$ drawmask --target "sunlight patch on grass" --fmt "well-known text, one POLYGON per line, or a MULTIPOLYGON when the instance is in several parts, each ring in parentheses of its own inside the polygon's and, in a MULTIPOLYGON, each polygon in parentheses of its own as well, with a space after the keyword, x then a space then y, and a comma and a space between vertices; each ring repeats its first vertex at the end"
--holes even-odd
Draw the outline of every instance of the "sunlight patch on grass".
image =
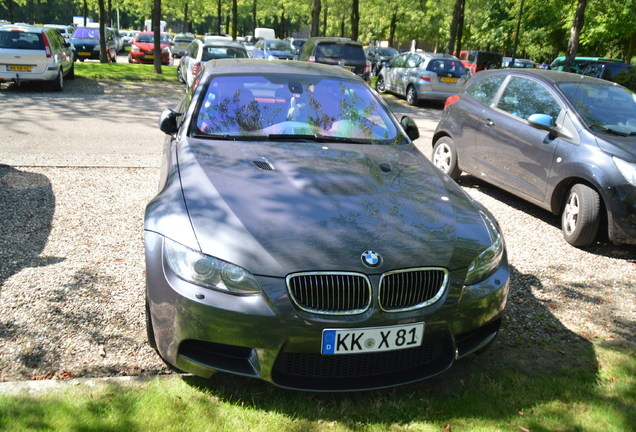
POLYGON ((112 63, 86 62, 75 62, 75 74, 80 77, 93 80, 124 81, 154 81, 171 82, 178 83, 176 73, 177 66, 162 66, 162 73, 157 75, 154 71, 154 65, 148 64, 112 63))

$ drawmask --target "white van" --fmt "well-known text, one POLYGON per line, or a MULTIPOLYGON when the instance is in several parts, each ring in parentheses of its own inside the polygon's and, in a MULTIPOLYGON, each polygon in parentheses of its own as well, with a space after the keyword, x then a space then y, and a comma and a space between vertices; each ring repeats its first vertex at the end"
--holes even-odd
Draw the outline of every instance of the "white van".
POLYGON ((270 28, 255 28, 254 35, 256 39, 259 39, 272 40, 276 39, 274 29, 270 28))

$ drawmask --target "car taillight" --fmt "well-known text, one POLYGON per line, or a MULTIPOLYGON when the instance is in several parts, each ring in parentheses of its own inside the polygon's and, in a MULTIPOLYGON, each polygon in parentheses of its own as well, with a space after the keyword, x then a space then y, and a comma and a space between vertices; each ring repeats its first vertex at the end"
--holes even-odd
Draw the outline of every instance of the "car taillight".
POLYGON ((456 102, 460 99, 460 96, 458 95, 452 95, 446 99, 444 106, 444 110, 445 109, 450 106, 456 102))
POLYGON ((431 82, 431 78, 430 77, 422 76, 420 78, 425 81, 430 82, 431 82))
POLYGON ((44 45, 44 49, 46 53, 46 57, 52 57, 52 53, 50 45, 48 39, 44 33, 42 33, 42 36, 44 45))
POLYGON ((310 56, 308 60, 308 62, 316 62, 316 60, 315 56, 310 56))
POLYGON ((198 72, 199 72, 201 68, 201 64, 200 62, 196 62, 193 67, 192 71, 192 75, 195 76, 196 76, 198 72))

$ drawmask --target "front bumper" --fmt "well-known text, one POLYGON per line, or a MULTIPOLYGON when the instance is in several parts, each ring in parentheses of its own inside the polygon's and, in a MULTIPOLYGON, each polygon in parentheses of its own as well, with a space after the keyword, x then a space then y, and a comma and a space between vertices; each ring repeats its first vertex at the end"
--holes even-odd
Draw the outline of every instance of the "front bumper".
MULTIPOLYGON (((181 280, 164 265, 162 250, 164 238, 156 233, 145 232, 147 274, 147 298, 158 351, 164 360, 182 370, 210 378, 217 370, 262 379, 281 387, 313 391, 346 391, 375 389, 415 382, 438 374, 449 368, 455 360, 476 351, 495 338, 498 331, 508 292, 508 268, 506 263, 488 279, 473 287, 461 287, 465 270, 450 273, 451 285, 438 303, 413 311, 395 313, 381 312, 375 303, 365 314, 343 316, 318 315, 298 310, 292 304, 283 278, 256 277, 264 290, 261 295, 236 296, 203 288, 181 280), (421 347, 375 353, 327 355, 320 354, 322 330, 328 328, 355 328, 378 327, 425 322, 423 342, 421 347)), ((375 291, 379 280, 378 276, 371 279, 375 291)))
MULTIPOLYGON (((129 61, 132 63, 137 63, 150 64, 154 63, 154 56, 152 53, 138 52, 133 52, 131 51, 129 55, 129 61)), ((169 64, 171 55, 170 53, 161 53, 161 63, 165 65, 169 64)))

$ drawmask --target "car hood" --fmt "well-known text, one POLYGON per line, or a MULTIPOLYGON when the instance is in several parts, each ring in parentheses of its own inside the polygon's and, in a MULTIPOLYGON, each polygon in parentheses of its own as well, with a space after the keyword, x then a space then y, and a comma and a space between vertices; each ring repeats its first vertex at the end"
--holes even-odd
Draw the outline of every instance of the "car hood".
POLYGON ((202 252, 242 266, 255 274, 282 277, 292 272, 333 270, 378 273, 397 268, 440 266, 452 269, 467 267, 474 258, 490 244, 489 235, 475 203, 455 183, 432 166, 411 144, 398 146, 341 144, 327 145, 312 143, 205 141, 189 139, 191 144, 179 146, 178 156, 182 190, 193 230, 202 252), (362 265, 361 254, 371 249, 382 256, 383 265, 372 271, 362 265))
POLYGON ((82 49, 82 47, 85 47, 89 48, 99 46, 99 39, 93 38, 73 38, 68 40, 70 41, 69 42, 73 44, 76 48, 77 49, 82 49))
POLYGON ((610 134, 604 134, 602 137, 596 134, 596 141, 600 149, 611 155, 632 163, 636 163, 636 136, 627 136, 627 137, 608 135, 610 134))

